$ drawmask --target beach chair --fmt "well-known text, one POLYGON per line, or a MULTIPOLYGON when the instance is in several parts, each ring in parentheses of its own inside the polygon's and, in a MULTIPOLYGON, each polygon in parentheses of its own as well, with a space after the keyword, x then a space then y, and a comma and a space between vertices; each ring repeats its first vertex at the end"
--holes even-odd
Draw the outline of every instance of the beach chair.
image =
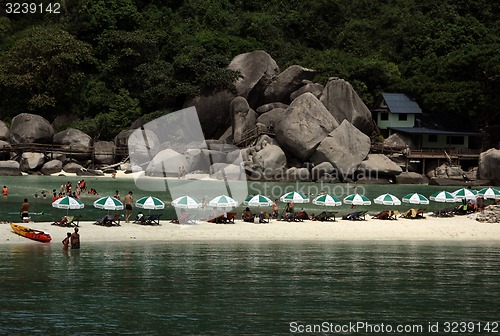
POLYGON ((162 214, 152 214, 147 217, 144 222, 144 225, 160 225, 160 218, 162 214))
POLYGON ((186 212, 184 212, 178 217, 171 220, 170 222, 176 224, 195 224, 195 222, 194 221, 190 219, 190 214, 186 212))
POLYGON ((114 216, 112 215, 106 215, 106 216, 96 219, 96 222, 95 220, 94 225, 108 226, 108 227, 115 226, 121 226, 120 223, 121 216, 119 215, 114 216))
POLYGON ((109 222, 109 226, 121 226, 120 223, 121 219, 121 215, 116 215, 114 216, 109 216, 108 219, 109 222))
POLYGON ((372 215, 372 219, 376 219, 387 220, 390 218, 390 212, 389 210, 385 210, 373 216, 372 215))
POLYGON ((391 220, 397 220, 398 214, 399 214, 398 210, 395 210, 391 211, 389 218, 391 220))
POLYGON ((308 214, 304 211, 299 211, 301 212, 297 212, 294 217, 294 221, 303 222, 304 220, 308 220, 309 218, 308 214))
POLYGON ((350 214, 345 215, 341 218, 343 219, 348 220, 363 220, 367 219, 365 217, 367 213, 367 211, 357 211, 350 214))
POLYGON ((64 227, 70 227, 71 225, 70 223, 72 222, 74 217, 72 216, 64 216, 63 218, 59 220, 56 220, 50 225, 54 225, 64 227))
POLYGON ((229 223, 234 224, 235 224, 235 219, 237 215, 237 213, 231 212, 232 213, 227 213, 226 223, 229 224, 229 223))

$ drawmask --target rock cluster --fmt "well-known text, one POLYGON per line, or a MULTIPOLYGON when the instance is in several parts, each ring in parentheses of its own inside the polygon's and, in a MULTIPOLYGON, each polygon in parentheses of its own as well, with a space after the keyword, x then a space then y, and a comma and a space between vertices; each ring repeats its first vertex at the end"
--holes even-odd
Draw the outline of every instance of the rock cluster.
POLYGON ((478 212, 476 215, 476 220, 480 222, 495 223, 500 223, 500 205, 490 205, 485 208, 483 212, 478 212))

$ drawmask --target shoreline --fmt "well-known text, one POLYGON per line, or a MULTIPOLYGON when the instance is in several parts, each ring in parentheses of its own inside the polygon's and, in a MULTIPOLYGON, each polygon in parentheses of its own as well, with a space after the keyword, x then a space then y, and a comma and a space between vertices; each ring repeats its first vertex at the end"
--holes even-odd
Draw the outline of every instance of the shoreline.
MULTIPOLYGON (((500 224, 482 223, 467 217, 435 218, 427 215, 425 219, 418 219, 414 220, 401 218, 397 220, 381 220, 368 218, 363 221, 338 220, 334 222, 305 221, 301 222, 287 222, 274 220, 267 224, 259 224, 247 223, 237 219, 235 224, 216 224, 200 221, 195 224, 181 225, 172 223, 168 220, 161 220, 161 226, 147 226, 130 223, 122 223, 120 227, 105 227, 96 225, 88 221, 80 222, 79 231, 81 235, 82 247, 87 243, 132 242, 206 242, 210 243, 223 242, 295 242, 302 241, 319 242, 364 241, 380 242, 413 241, 481 242, 500 243, 500 224)), ((34 222, 21 225, 51 233, 52 241, 48 244, 63 248, 61 242, 68 232, 72 232, 73 228, 55 226, 47 222, 34 222)), ((8 223, 0 225, 0 245, 19 244, 43 244, 15 234, 8 223)))

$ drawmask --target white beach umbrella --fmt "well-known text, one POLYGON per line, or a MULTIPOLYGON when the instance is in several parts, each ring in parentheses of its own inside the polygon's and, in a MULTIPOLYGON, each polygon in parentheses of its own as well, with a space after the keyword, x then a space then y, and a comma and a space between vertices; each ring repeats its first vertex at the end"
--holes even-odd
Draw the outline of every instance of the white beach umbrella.
POLYGON ((60 209, 66 209, 68 214, 70 208, 71 209, 80 209, 84 208, 84 203, 79 200, 69 196, 66 196, 59 199, 58 199, 52 203, 52 207, 60 209))
POLYGON ((457 202, 457 200, 453 194, 449 192, 445 191, 442 191, 435 193, 430 196, 430 199, 437 202, 445 202, 450 203, 457 202))
POLYGON ((500 199, 500 190, 493 188, 489 187, 491 188, 484 188, 479 191, 477 195, 482 197, 485 199, 500 199))
POLYGON ((453 196, 459 200, 466 199, 476 199, 478 191, 470 189, 465 188, 461 188, 453 192, 453 196))
POLYGON ((313 199, 312 203, 316 205, 327 206, 338 206, 342 205, 342 203, 336 196, 328 194, 322 194, 324 195, 320 195, 313 199))
POLYGON ((94 202, 93 204, 95 208, 107 210, 123 210, 124 208, 123 203, 119 200, 115 198, 110 196, 105 196, 107 197, 102 197, 95 201, 94 202))
POLYGON ((293 191, 285 194, 280 197, 280 201, 287 203, 293 202, 296 203, 307 203, 309 202, 309 198, 304 195, 304 194, 293 191))
POLYGON ((201 203, 196 199, 190 196, 185 195, 187 196, 182 196, 177 198, 171 202, 171 205, 175 207, 176 208, 191 209, 195 209, 201 207, 201 203))
POLYGON ((139 208, 151 210, 156 210, 163 209, 165 208, 165 204, 163 201, 156 197, 152 196, 145 196, 136 201, 135 205, 139 208))
POLYGON ((355 193, 357 194, 351 194, 344 198, 344 202, 345 204, 360 205, 371 205, 371 201, 365 196, 360 194, 355 193))
POLYGON ((254 196, 250 196, 245 199, 244 204, 250 206, 258 206, 256 207, 265 206, 271 206, 273 203, 273 201, 267 197, 259 194, 254 196))
POLYGON ((429 204, 429 200, 423 195, 418 193, 412 193, 403 197, 402 200, 404 203, 417 204, 424 205, 429 204))
POLYGON ((401 203, 400 199, 393 195, 388 193, 381 195, 374 199, 374 203, 376 204, 389 205, 401 205, 401 203))
POLYGON ((221 195, 216 197, 209 201, 208 205, 211 207, 224 208, 230 208, 238 206, 238 202, 230 197, 226 195, 221 195))

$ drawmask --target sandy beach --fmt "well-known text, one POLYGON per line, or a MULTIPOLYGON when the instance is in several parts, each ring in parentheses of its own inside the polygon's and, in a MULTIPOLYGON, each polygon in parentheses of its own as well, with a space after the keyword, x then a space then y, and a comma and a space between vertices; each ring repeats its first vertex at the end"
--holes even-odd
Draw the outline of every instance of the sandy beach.
MULTIPOLYGON (((172 242, 177 241, 320 241, 352 241, 356 240, 367 241, 481 241, 500 242, 500 224, 481 223, 467 217, 437 218, 428 216, 424 219, 413 220, 401 218, 397 220, 387 221, 372 219, 367 217, 366 221, 358 221, 338 220, 334 222, 307 221, 301 222, 287 222, 274 220, 267 224, 246 223, 236 219, 236 224, 216 224, 203 222, 187 225, 172 224, 167 220, 161 221, 161 226, 146 226, 130 223, 122 223, 120 227, 102 227, 89 222, 80 222, 80 232, 83 247, 86 243, 109 242, 122 242, 133 241, 137 242, 158 241, 172 242)), ((74 230, 41 222, 35 223, 21 224, 29 227, 49 232, 53 238, 51 244, 60 245, 67 232, 74 230)), ((13 232, 9 224, 0 224, 0 244, 41 244, 17 235, 13 232)))

